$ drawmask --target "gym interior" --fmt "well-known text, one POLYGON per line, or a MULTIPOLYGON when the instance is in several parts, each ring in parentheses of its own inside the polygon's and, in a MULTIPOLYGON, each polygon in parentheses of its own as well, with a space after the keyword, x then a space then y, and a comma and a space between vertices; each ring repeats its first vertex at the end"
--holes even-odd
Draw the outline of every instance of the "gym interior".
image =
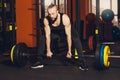
MULTIPOLYGON (((120 25, 120 0, 0 0, 0 79, 3 80, 57 80, 120 80, 120 25), (86 59, 86 62, 88 66, 89 71, 81 71, 77 66, 70 64, 65 63, 65 61, 61 61, 57 59, 58 56, 54 58, 45 60, 45 65, 43 68, 35 69, 31 69, 30 66, 36 61, 37 51, 38 44, 42 35, 44 35, 44 31, 43 27, 44 27, 43 21, 44 17, 48 15, 47 12, 47 7, 52 3, 57 4, 59 12, 67 14, 69 16, 71 23, 77 30, 75 30, 79 33, 79 37, 81 41, 84 55, 83 57, 86 59)), ((65 43, 61 44, 58 43, 58 47, 60 47, 61 53, 64 52, 65 46, 64 48, 65 43)), ((73 50, 73 54, 78 53, 73 50)), ((77 59, 76 56, 73 58, 77 59)))

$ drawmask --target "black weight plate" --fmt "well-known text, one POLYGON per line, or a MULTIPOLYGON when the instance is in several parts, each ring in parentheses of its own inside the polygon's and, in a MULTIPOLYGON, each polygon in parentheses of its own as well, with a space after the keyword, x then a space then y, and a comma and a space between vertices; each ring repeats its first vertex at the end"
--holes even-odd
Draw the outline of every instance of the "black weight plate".
POLYGON ((27 56, 24 56, 25 53, 27 53, 28 49, 26 44, 24 43, 20 43, 16 45, 13 52, 13 63, 18 66, 25 66, 27 62, 27 56))

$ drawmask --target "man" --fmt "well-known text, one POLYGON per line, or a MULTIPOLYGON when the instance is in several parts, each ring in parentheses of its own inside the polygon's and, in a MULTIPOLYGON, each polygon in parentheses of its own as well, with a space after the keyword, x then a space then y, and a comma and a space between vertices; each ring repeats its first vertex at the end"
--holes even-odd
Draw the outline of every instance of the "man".
MULTIPOLYGON (((65 42, 66 40, 67 46, 66 58, 71 59, 72 57, 72 44, 74 45, 78 52, 78 54, 82 55, 82 46, 79 38, 77 33, 73 27, 71 27, 71 25, 69 17, 65 14, 59 13, 56 5, 52 4, 50 5, 49 5, 47 10, 48 12, 48 16, 44 18, 44 26, 45 36, 42 36, 40 40, 41 43, 38 50, 39 50, 41 51, 37 51, 41 54, 45 53, 44 52, 45 46, 46 44, 46 56, 50 58, 52 58, 52 57, 56 52, 56 48, 53 47, 57 42, 58 41, 62 39, 64 39, 63 41, 65 42)), ((84 62, 84 59, 83 61, 83 65, 79 67, 81 70, 85 70, 86 69, 87 71, 87 68, 84 62)), ((32 68, 39 68, 35 66, 35 67, 33 66, 32 68)), ((39 67, 41 67, 40 65, 39 67)), ((82 58, 81 59, 82 61, 82 58)))

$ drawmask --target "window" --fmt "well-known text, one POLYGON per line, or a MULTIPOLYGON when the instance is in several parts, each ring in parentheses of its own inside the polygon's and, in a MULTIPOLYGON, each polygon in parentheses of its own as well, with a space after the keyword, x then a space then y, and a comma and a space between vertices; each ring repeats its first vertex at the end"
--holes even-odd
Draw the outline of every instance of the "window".
POLYGON ((67 1, 66 3, 67 0, 45 0, 45 13, 47 13, 47 11, 46 11, 48 6, 52 3, 56 4, 57 6, 58 4, 58 8, 59 12, 64 13, 68 12, 66 10, 67 5, 66 7, 67 3, 66 5, 67 1))
POLYGON ((68 12, 67 11, 67 0, 39 0, 40 5, 39 8, 39 14, 40 18, 43 17, 47 15, 47 7, 52 3, 56 4, 57 5, 58 5, 59 12, 64 13, 68 12), (43 14, 44 14, 44 15, 43 16, 43 14))
MULTIPOLYGON (((118 9, 117 0, 100 0, 100 16, 102 12, 102 11, 106 9, 111 9, 113 11, 115 15, 113 21, 114 25, 118 26, 118 19, 117 16, 118 18, 117 13, 118 15, 117 11, 118 13, 117 9, 118 11, 117 7, 118 9)), ((96 0, 90 0, 90 9, 93 9, 89 11, 91 11, 91 12, 96 14, 96 0)))

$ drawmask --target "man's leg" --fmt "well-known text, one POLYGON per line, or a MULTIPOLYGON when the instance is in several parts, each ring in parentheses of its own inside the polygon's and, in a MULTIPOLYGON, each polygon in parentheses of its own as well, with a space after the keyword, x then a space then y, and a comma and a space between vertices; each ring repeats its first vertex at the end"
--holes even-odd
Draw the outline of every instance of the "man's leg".
POLYGON ((80 64, 79 68, 82 70, 88 70, 87 67, 85 59, 83 57, 82 46, 81 41, 79 37, 79 33, 78 35, 77 30, 76 31, 74 27, 72 27, 72 38, 73 44, 75 48, 77 51, 78 55, 78 59, 75 60, 81 63, 80 64))
POLYGON ((33 64, 31 68, 41 68, 45 65, 42 64, 44 63, 43 60, 43 56, 45 56, 45 37, 46 36, 42 35, 39 40, 38 42, 37 51, 38 56, 37 57, 37 62, 34 64, 33 64))

